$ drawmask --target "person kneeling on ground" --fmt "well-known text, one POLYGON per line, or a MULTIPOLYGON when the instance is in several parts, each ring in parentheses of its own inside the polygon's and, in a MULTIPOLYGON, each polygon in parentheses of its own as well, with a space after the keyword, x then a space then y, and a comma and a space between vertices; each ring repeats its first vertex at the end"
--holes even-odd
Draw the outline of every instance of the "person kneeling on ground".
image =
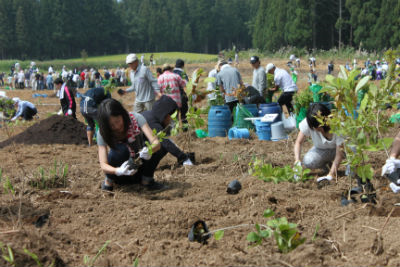
POLYGON ((106 175, 106 179, 103 182, 101 188, 112 192, 114 183, 120 184, 133 183, 140 183, 145 186, 150 190, 156 190, 165 189, 164 185, 154 181, 154 173, 157 166, 160 161, 167 153, 161 146, 157 138, 153 134, 151 129, 142 115, 138 113, 128 113, 119 101, 111 98, 103 101, 98 108, 98 115, 99 131, 97 137, 99 160, 101 168, 106 175), (129 159, 141 158, 143 163, 139 166, 131 166, 129 159), (148 148, 144 146, 143 138, 143 134, 152 146, 153 153, 150 154, 148 148), (110 149, 109 153, 107 145, 110 149))
MULTIPOLYGON (((169 129, 167 129, 170 124, 171 120, 171 116, 178 108, 176 102, 171 98, 165 95, 163 95, 160 99, 155 102, 151 111, 145 111, 141 113, 149 124, 150 128, 154 129, 158 132, 163 131, 168 135, 169 133, 169 129)), ((177 158, 178 162, 184 165, 193 165, 192 161, 190 160, 188 155, 183 152, 168 138, 164 138, 161 143, 161 146, 167 151, 177 158)))
POLYGON ((312 169, 328 169, 331 163, 331 167, 327 176, 321 177, 317 179, 317 183, 323 180, 332 180, 334 175, 336 175, 339 165, 344 157, 343 146, 344 139, 330 132, 330 127, 326 125, 321 125, 318 121, 316 117, 321 116, 325 118, 330 115, 330 110, 325 105, 317 103, 311 106, 308 111, 306 117, 299 125, 299 129, 300 131, 296 140, 294 148, 295 160, 295 165, 302 165, 307 168, 312 169), (312 137, 313 146, 305 155, 301 163, 300 159, 302 145, 308 136, 312 137))
POLYGON ((103 88, 99 87, 100 88, 93 88, 88 90, 82 97, 80 104, 80 110, 87 123, 87 135, 89 147, 93 144, 93 139, 95 128, 95 120, 97 120, 97 111, 98 107, 103 100, 111 98, 111 94, 103 88))
POLYGON ((11 121, 15 121, 16 120, 20 117, 28 121, 33 119, 33 115, 34 117, 37 113, 37 110, 34 104, 31 103, 27 101, 22 101, 17 97, 15 97, 11 100, 13 100, 15 108, 17 109, 17 111, 15 115, 11 120, 11 121))
MULTIPOLYGON (((400 131, 396 136, 394 141, 392 145, 392 148, 390 152, 390 156, 388 160, 387 158, 385 165, 382 168, 382 176, 386 175, 390 175, 396 172, 400 167, 400 160, 396 158, 400 155, 400 131)), ((398 182, 391 181, 389 185, 393 192, 395 193, 399 193, 400 191, 400 179, 396 181, 398 182)))

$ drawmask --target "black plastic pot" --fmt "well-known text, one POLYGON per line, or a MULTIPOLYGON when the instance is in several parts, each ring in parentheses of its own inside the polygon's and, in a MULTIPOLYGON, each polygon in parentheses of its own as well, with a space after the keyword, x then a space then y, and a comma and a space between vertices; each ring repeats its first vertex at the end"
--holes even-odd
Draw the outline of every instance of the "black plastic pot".
POLYGON ((232 181, 228 184, 227 191, 228 194, 238 194, 242 187, 239 181, 235 179, 235 180, 232 181))
POLYGON ((188 235, 188 237, 189 241, 193 242, 196 241, 203 244, 207 244, 207 239, 211 238, 209 234, 205 234, 209 232, 208 228, 205 222, 201 220, 197 220, 192 226, 188 235))
POLYGON ((192 163, 195 164, 195 152, 188 152, 187 154, 192 163))
POLYGON ((386 175, 386 176, 389 180, 397 185, 399 185, 398 182, 398 181, 400 178, 400 169, 396 169, 393 173, 386 175))
POLYGON ((355 203, 357 202, 355 198, 353 197, 349 198, 351 199, 347 199, 347 197, 343 194, 342 193, 341 200, 341 205, 343 206, 347 206, 348 204, 355 203))
POLYGON ((376 204, 376 194, 374 193, 370 193, 372 194, 364 194, 360 195, 360 199, 362 203, 371 203, 376 204))

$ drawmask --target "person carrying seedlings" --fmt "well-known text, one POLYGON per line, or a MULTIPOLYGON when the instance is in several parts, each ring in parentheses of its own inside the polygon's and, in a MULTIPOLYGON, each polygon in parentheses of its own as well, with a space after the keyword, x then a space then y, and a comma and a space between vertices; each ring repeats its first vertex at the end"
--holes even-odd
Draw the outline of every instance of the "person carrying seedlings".
MULTIPOLYGON (((151 111, 145 111, 141 113, 144 117, 152 130, 156 129, 157 133, 164 131, 168 136, 170 131, 169 127, 171 120, 171 115, 176 112, 178 108, 177 103, 171 98, 169 96, 163 95, 160 99, 155 102, 151 111)), ((168 152, 177 158, 178 163, 189 166, 193 165, 192 161, 190 160, 188 155, 181 150, 168 138, 164 138, 161 142, 161 146, 168 152)))
POLYGON ((225 96, 225 103, 229 106, 231 113, 233 110, 239 102, 235 95, 235 91, 240 88, 238 87, 243 85, 242 78, 238 70, 230 65, 226 61, 222 61, 219 65, 221 71, 217 75, 217 79, 216 83, 220 88, 221 93, 225 96))
POLYGON ((27 121, 32 120, 35 115, 37 114, 37 110, 35 106, 35 105, 30 102, 26 101, 22 101, 17 97, 12 98, 12 100, 14 102, 14 106, 17 110, 15 115, 14 116, 11 120, 12 121, 14 121, 21 117, 23 119, 27 121))
MULTIPOLYGON (((396 136, 394 141, 393 142, 392 147, 390 153, 389 159, 387 159, 385 164, 382 168, 382 176, 386 175, 390 175, 396 172, 400 167, 400 160, 396 158, 398 158, 400 154, 400 131, 396 136)), ((398 179, 397 182, 390 182, 389 186, 395 194, 400 192, 400 182, 398 179)))
POLYGON ((181 114, 182 114, 182 103, 181 92, 184 91, 186 84, 183 80, 180 75, 177 74, 172 72, 173 67, 168 64, 164 64, 163 67, 163 72, 158 78, 158 85, 160 89, 160 93, 163 95, 169 96, 171 98, 175 101, 179 109, 181 114))
POLYGON ((87 132, 88 144, 90 147, 93 143, 93 139, 95 130, 95 122, 97 119, 97 110, 99 106, 103 100, 111 98, 111 93, 106 90, 102 87, 97 88, 93 88, 88 90, 82 97, 80 104, 80 110, 87 123, 87 132))
POLYGON ((145 110, 151 110, 156 98, 161 96, 159 87, 157 83, 157 79, 154 78, 150 70, 144 64, 140 64, 136 54, 129 54, 126 59, 126 64, 128 64, 131 70, 130 75, 132 86, 125 90, 119 90, 119 94, 123 95, 129 92, 136 92, 134 107, 134 111, 139 113, 145 110))
POLYGON ((299 133, 295 142, 294 150, 295 160, 295 165, 302 165, 306 168, 313 169, 328 169, 330 163, 331 167, 327 175, 317 179, 317 183, 324 180, 332 180, 340 164, 344 157, 343 147, 344 139, 331 132, 329 126, 320 123, 317 118, 319 117, 323 119, 328 117, 331 113, 329 109, 324 104, 316 103, 308 109, 306 117, 299 125, 299 133), (300 158, 302 146, 307 137, 311 137, 313 146, 305 155, 302 162, 300 158))
POLYGON ((161 159, 168 153, 160 144, 158 139, 153 133, 145 118, 140 113, 128 113, 119 101, 111 98, 103 101, 98 108, 98 117, 99 131, 97 135, 98 152, 99 160, 102 171, 106 174, 106 178, 102 183, 101 188, 112 192, 114 183, 118 184, 135 183, 140 183, 150 190, 159 190, 167 188, 163 184, 156 182, 153 177, 156 168, 161 159), (148 140, 148 144, 152 147, 152 154, 149 150, 144 141, 144 137, 148 140))
POLYGON ((267 73, 274 75, 274 79, 275 87, 268 90, 274 91, 278 91, 276 90, 282 89, 283 93, 281 95, 278 100, 278 102, 281 107, 285 105, 289 113, 293 113, 294 109, 292 103, 293 96, 296 92, 298 89, 296 84, 294 83, 292 78, 286 70, 278 68, 277 69, 273 63, 269 63, 266 68, 267 73))
MULTIPOLYGON (((188 105, 188 97, 186 93, 183 88, 180 88, 181 98, 181 105, 180 109, 181 115, 181 119, 183 123, 187 123, 186 116, 187 113, 189 108, 188 105)), ((185 83, 189 81, 188 76, 184 70, 185 62, 181 59, 177 59, 175 65, 173 72, 177 74, 183 79, 185 83)))
POLYGON ((257 90, 258 90, 260 96, 264 97, 266 93, 265 90, 267 87, 266 73, 264 68, 261 66, 261 62, 257 56, 252 56, 250 59, 250 63, 253 69, 253 73, 252 86, 257 90))
POLYGON ((72 88, 66 83, 65 84, 61 78, 58 78, 54 81, 55 87, 58 91, 57 94, 59 97, 62 110, 62 114, 66 116, 71 116, 75 118, 76 120, 76 107, 75 96, 74 96, 72 88))

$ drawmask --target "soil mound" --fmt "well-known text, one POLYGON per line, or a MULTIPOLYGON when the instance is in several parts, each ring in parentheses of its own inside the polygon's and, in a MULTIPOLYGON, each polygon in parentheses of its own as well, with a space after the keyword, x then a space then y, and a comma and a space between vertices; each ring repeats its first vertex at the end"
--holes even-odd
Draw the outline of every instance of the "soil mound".
POLYGON ((87 144, 86 129, 84 124, 73 118, 68 116, 62 116, 54 115, 30 127, 21 133, 10 138, 0 143, 0 148, 7 146, 13 143, 13 142, 21 144, 87 144))

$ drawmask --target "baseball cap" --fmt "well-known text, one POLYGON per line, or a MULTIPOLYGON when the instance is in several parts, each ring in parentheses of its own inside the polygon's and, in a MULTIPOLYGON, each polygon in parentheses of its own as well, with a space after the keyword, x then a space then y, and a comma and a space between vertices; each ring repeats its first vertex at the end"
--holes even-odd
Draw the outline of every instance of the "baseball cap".
POLYGON ((13 97, 15 98, 12 98, 12 100, 15 104, 16 103, 20 101, 20 98, 17 97, 13 97))
POLYGON ((252 56, 250 59, 250 63, 253 64, 257 63, 259 60, 260 59, 256 56, 252 56))
POLYGON ((132 63, 138 60, 138 59, 136 55, 137 54, 129 54, 126 58, 126 64, 132 63))
POLYGON ((273 63, 269 63, 266 67, 266 72, 268 72, 272 69, 276 67, 275 66, 273 63))

